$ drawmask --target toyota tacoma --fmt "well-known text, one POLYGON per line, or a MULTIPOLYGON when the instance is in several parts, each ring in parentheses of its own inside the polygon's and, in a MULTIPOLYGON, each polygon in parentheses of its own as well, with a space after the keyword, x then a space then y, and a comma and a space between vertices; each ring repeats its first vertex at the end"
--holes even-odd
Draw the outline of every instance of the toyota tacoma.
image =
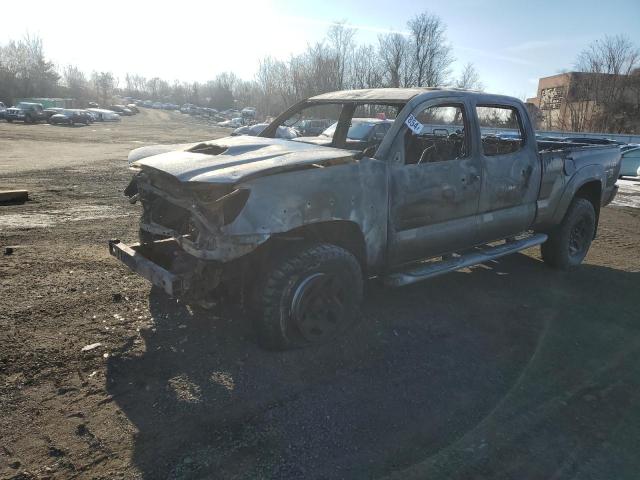
POLYGON ((555 141, 537 141, 525 104, 515 98, 454 89, 412 88, 341 91, 319 95, 298 103, 273 120, 257 137, 237 136, 190 144, 141 147, 128 155, 134 177, 125 192, 132 203, 142 203, 139 243, 128 245, 116 239, 109 242, 110 253, 170 295, 195 304, 207 304, 229 297, 243 303, 255 319, 261 342, 268 348, 284 349, 328 340, 343 331, 356 319, 365 279, 376 277, 389 286, 402 286, 540 245, 544 262, 562 270, 581 264, 596 234, 600 210, 615 197, 621 156, 619 146, 597 146, 555 141), (279 126, 291 127, 314 118, 336 120, 331 137, 275 138, 279 126), (372 137, 374 142, 353 141, 349 131, 359 126, 351 120, 366 118, 393 120, 391 125, 372 137))

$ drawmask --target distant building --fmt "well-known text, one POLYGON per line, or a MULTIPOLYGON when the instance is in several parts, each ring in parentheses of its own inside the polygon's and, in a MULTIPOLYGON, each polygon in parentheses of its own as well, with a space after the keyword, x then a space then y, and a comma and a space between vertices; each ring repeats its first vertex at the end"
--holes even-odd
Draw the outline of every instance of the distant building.
POLYGON ((637 72, 629 76, 579 72, 569 72, 539 79, 537 96, 526 100, 531 105, 530 109, 537 109, 537 128, 544 130, 577 131, 617 131, 621 133, 637 131, 640 126, 640 118, 636 115, 640 108, 640 76, 637 72))

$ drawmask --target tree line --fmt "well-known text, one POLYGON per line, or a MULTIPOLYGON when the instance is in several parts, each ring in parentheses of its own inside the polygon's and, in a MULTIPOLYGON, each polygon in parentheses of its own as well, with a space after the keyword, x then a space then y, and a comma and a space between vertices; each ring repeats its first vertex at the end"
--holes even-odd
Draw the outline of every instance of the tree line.
POLYGON ((179 104, 189 103, 221 109, 250 105, 267 115, 274 115, 299 99, 328 91, 353 88, 431 86, 447 84, 465 88, 483 88, 473 64, 467 64, 459 78, 452 78, 451 66, 454 61, 451 46, 446 39, 446 26, 439 17, 426 12, 409 19, 406 33, 390 33, 378 35, 377 44, 360 44, 356 42, 357 31, 344 22, 336 23, 329 28, 324 39, 308 46, 304 52, 284 60, 268 57, 260 59, 254 80, 242 80, 232 72, 223 72, 208 82, 170 82, 157 77, 149 78, 136 74, 126 74, 121 80, 110 72, 93 72, 88 76, 76 66, 70 65, 58 68, 45 57, 41 38, 31 36, 0 46, 0 99, 9 104, 15 99, 33 96, 77 98, 81 101, 95 101, 108 104, 115 94, 137 98, 179 104))
MULTIPOLYGON (((168 81, 157 77, 149 78, 134 73, 126 74, 121 80, 111 72, 93 72, 88 76, 74 64, 58 68, 45 57, 41 38, 28 36, 0 47, 0 100, 10 104, 14 99, 33 96, 77 98, 82 102, 95 101, 106 105, 117 95, 181 105, 187 103, 215 108, 219 110, 235 107, 254 106, 264 116, 276 115, 297 100, 329 91, 362 88, 435 86, 443 85, 480 90, 484 89, 473 63, 467 63, 457 77, 452 74, 452 66, 455 60, 446 33, 446 24, 437 16, 424 11, 408 20, 405 31, 379 34, 374 44, 357 43, 357 30, 344 22, 333 23, 322 40, 308 45, 305 51, 286 60, 268 57, 259 60, 255 77, 249 80, 239 78, 232 72, 224 72, 205 82, 168 81)), ((629 74, 637 72, 639 59, 638 49, 625 37, 607 37, 590 45, 579 56, 575 66, 579 71, 609 74, 609 77, 587 76, 579 80, 566 95, 570 115, 565 115, 563 128, 574 130, 623 131, 636 128, 640 104, 640 91, 629 74)))

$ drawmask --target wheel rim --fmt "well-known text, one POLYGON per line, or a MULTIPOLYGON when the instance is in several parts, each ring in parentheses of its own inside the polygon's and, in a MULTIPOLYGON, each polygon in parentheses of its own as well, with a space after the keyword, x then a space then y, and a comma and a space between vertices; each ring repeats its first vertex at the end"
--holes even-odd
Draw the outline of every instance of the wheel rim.
POLYGON ((320 342, 330 337, 340 330, 343 323, 345 308, 345 299, 344 290, 337 275, 328 273, 318 272, 307 277, 299 283, 294 293, 291 305, 291 318, 302 336, 309 342, 320 342))
POLYGON ((589 223, 586 218, 582 218, 572 227, 569 238, 569 251, 570 255, 575 256, 583 253, 586 249, 589 243, 589 223))

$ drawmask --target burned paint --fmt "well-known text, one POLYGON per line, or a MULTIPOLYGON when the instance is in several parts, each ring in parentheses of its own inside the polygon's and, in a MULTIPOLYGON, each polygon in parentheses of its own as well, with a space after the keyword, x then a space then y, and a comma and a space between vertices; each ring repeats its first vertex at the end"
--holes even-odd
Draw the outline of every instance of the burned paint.
MULTIPOLYGON (((560 222, 572 198, 588 185, 590 195, 600 195, 595 201, 604 204, 616 194, 609 178, 619 169, 620 153, 613 147, 588 148, 565 144, 541 146, 540 153, 524 104, 508 97, 441 89, 387 89, 329 93, 301 102, 276 119, 259 137, 233 137, 199 143, 138 148, 128 158, 138 172, 134 184, 126 189, 132 201, 140 200, 144 208, 140 226, 144 236, 169 237, 176 247, 173 266, 190 275, 190 285, 200 285, 200 293, 207 294, 222 281, 236 280, 254 261, 261 263, 257 252, 276 241, 309 240, 335 241, 353 252, 367 273, 385 272, 404 263, 444 255, 531 229, 543 232, 560 222), (426 162, 409 164, 405 159, 406 118, 427 106, 453 102, 464 105, 470 117, 468 151, 447 161, 426 162), (519 111, 525 138, 520 149, 505 155, 485 156, 482 149, 482 138, 473 113, 477 103, 509 106, 519 111), (268 138, 288 116, 313 103, 341 103, 343 108, 333 140, 309 143, 268 138), (402 109, 371 159, 362 152, 342 148, 355 105, 375 101, 402 109), (564 168, 564 161, 570 155, 575 169, 569 176, 564 168)), ((137 260, 125 264, 158 282, 164 281, 147 263, 137 260)))

